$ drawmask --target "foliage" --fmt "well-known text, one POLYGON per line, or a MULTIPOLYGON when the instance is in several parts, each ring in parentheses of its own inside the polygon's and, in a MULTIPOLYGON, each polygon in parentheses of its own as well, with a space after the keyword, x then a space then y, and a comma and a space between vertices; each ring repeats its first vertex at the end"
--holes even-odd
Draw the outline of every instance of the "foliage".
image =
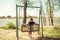
POLYGON ((5 24, 7 25, 4 26, 5 29, 16 29, 15 25, 13 23, 9 22, 5 24))
POLYGON ((60 29, 60 28, 59 24, 57 27, 55 24, 54 29, 60 29))
MULTIPOLYGON (((43 28, 43 33, 44 37, 48 37, 48 40, 50 38, 55 39, 56 37, 56 39, 60 38, 60 27, 59 29, 60 26, 55 26, 57 25, 54 26, 50 28, 43 28)), ((42 36, 42 28, 40 28, 40 36, 42 36)))

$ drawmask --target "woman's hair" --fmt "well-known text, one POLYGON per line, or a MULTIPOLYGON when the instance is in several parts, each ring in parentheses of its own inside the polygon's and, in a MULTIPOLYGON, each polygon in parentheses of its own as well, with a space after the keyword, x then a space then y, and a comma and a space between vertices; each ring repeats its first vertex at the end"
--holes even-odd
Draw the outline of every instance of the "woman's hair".
POLYGON ((31 16, 30 20, 33 21, 33 18, 31 16))

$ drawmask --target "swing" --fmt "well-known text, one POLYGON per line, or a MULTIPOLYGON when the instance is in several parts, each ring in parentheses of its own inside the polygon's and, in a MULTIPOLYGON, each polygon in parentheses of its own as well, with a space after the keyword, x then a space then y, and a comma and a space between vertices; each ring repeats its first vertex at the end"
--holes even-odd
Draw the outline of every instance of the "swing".
MULTIPOLYGON (((30 32, 36 32, 37 30, 39 35, 40 33, 39 34, 40 30, 40 11, 39 13, 39 20, 38 24, 34 24, 32 28, 32 31, 30 32)), ((26 24, 27 25, 23 24, 21 26, 21 32, 29 32, 30 30, 30 26, 26 24)), ((16 24, 17 28, 16 26, 18 32, 18 20, 17 22, 18 18, 18 14, 16 14, 16 17, 17 21, 16 19, 17 24, 16 22, 17 26, 16 24)), ((15 13, 18 13, 18 9, 17 8, 21 6, 16 5, 16 10, 17 12, 15 13)), ((39 8, 39 7, 38 6, 38 8, 39 8)))
MULTIPOLYGON (((42 17, 41 10, 42 12, 41 8, 42 10, 42 4, 40 7, 34 6, 28 6, 26 7, 35 8, 40 8, 39 13, 39 23, 38 24, 34 24, 32 28, 32 32, 38 31, 38 35, 40 35, 40 22, 41 20, 42 32, 42 38, 43 36, 43 28, 42 21, 42 17), (40 20, 40 18, 41 18, 41 19, 40 20)), ((25 6, 16 5, 16 34, 17 40, 18 40, 18 7, 23 7, 25 6)), ((30 30, 30 26, 28 25, 23 25, 25 24, 21 25, 21 32, 29 32, 30 30)), ((41 3, 41 2, 40 1, 40 3, 41 3)))
MULTIPOLYGON (((28 25, 22 25, 21 28, 22 33, 23 32, 27 32, 31 31, 30 28, 30 26, 28 25)), ((39 24, 34 24, 32 27, 32 32, 39 31, 39 24)))

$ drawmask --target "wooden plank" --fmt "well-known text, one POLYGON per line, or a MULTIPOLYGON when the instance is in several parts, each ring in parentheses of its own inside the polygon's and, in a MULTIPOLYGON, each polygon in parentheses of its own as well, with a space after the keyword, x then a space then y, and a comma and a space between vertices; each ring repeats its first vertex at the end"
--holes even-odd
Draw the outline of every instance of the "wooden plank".
MULTIPOLYGON (((30 30, 30 26, 28 25, 22 25, 21 27, 21 31, 24 32, 29 32, 30 30)), ((39 25, 38 24, 34 24, 32 28, 32 32, 38 31, 39 29, 38 30, 39 25)))

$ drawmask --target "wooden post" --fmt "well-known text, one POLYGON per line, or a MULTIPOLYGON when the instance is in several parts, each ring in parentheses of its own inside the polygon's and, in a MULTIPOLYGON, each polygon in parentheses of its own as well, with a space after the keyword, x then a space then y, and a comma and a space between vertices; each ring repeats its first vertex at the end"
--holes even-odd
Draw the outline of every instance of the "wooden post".
POLYGON ((17 40, 18 40, 18 6, 16 4, 16 34, 17 40))

